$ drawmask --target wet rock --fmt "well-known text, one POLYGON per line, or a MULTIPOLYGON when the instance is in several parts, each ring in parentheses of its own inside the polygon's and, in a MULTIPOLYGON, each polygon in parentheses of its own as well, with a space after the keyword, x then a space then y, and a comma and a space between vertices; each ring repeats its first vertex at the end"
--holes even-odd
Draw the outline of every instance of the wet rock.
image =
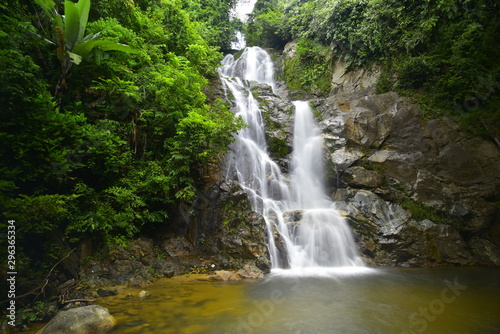
POLYGON ((273 228, 273 233, 274 243, 276 247, 277 251, 277 257, 278 263, 276 264, 278 268, 281 268, 286 269, 290 267, 288 256, 288 251, 286 247, 285 241, 282 235, 278 231, 274 225, 273 228))
POLYGON ((239 270, 236 274, 246 279, 260 279, 264 278, 264 274, 262 270, 253 265, 246 263, 243 268, 239 270))
POLYGON ((233 271, 221 270, 219 271, 215 271, 211 277, 211 280, 222 281, 237 281, 242 279, 242 277, 238 274, 233 271))
POLYGON ((264 272, 260 269, 254 265, 247 263, 242 268, 237 271, 233 271, 223 270, 215 271, 211 276, 211 280, 231 281, 235 281, 245 279, 260 279, 264 278, 264 272))
POLYGON ((413 199, 426 205, 432 207, 441 209, 445 209, 445 197, 442 195, 444 190, 442 180, 436 176, 428 172, 420 169, 417 173, 416 178, 413 185, 413 190, 414 192, 413 199))
POLYGON ((477 258, 479 263, 484 265, 491 266, 500 266, 500 248, 488 240, 479 238, 475 238, 470 242, 470 246, 473 254, 477 258))
POLYGON ((59 312, 47 325, 37 332, 37 334, 77 334, 100 333, 106 333, 116 325, 116 319, 110 315, 108 310, 102 306, 94 305, 90 305, 59 312))
MULTIPOLYGON (((126 248, 118 246, 99 260, 91 258, 82 265, 80 269, 80 277, 89 284, 104 291, 110 286, 127 284, 132 286, 141 287, 147 285, 156 278, 166 277, 170 277, 176 274, 180 274, 186 271, 181 262, 168 254, 168 249, 162 249, 162 247, 155 246, 153 240, 148 238, 140 238, 130 242, 126 248)), ((168 244, 172 246, 175 242, 168 244)))
MULTIPOLYGON (((348 140, 344 148, 332 148, 325 144, 325 155, 329 162, 327 183, 335 193, 334 200, 344 202, 343 208, 355 230, 361 221, 366 225, 376 224, 376 233, 369 238, 364 227, 357 232, 357 239, 362 250, 371 256, 371 260, 379 264, 406 263, 410 265, 469 265, 475 262, 486 263, 476 252, 470 253, 467 241, 472 237, 487 240, 496 247, 500 247, 500 237, 492 238, 492 231, 500 231, 499 220, 500 182, 500 151, 494 143, 462 132, 456 122, 448 118, 424 120, 417 104, 395 93, 373 95, 351 83, 339 64, 334 79, 337 94, 324 99, 315 100, 315 107, 321 114, 322 129, 326 138, 334 136, 348 140), (420 213, 414 218, 415 212, 405 211, 398 205, 403 202, 412 204, 420 213), (436 216, 440 217, 435 225, 448 227, 423 226, 421 221, 432 221, 436 216), (343 131, 325 125, 333 123, 345 125, 343 131), (439 237, 438 232, 447 233, 450 243, 439 237), (373 167, 368 172, 364 166, 373 167)), ((353 77, 360 76, 358 72, 352 73, 353 77)), ((493 257, 495 252, 485 252, 493 257)))
POLYGON ((428 251, 426 255, 428 260, 437 262, 441 262, 459 265, 473 265, 472 257, 465 242, 460 234, 456 229, 449 225, 438 225, 427 229, 428 235, 428 242, 426 246, 428 251))
POLYGON ((418 223, 419 227, 424 231, 434 227, 437 226, 435 223, 430 220, 426 219, 418 223))
POLYGON ((259 102, 266 128, 265 136, 269 149, 269 154, 280 167, 286 169, 291 160, 289 156, 292 151, 293 143, 293 112, 294 108, 292 103, 279 96, 275 95, 271 92, 266 92, 260 89, 255 92, 259 102))
POLYGON ((375 172, 367 170, 362 167, 356 166, 347 169, 342 175, 342 179, 347 185, 358 188, 375 188, 381 186, 383 181, 381 177, 375 172))
POLYGON ((422 266, 473 265, 475 262, 464 239, 456 229, 446 224, 439 225, 427 219, 417 222, 413 221, 408 213, 399 205, 385 201, 375 194, 366 190, 360 190, 343 196, 348 201, 336 203, 337 208, 348 221, 353 230, 361 252, 368 263, 372 264, 393 266, 397 265, 422 266))
POLYGON ((303 218, 304 210, 297 210, 293 211, 287 211, 283 213, 283 218, 285 223, 289 226, 290 230, 292 230, 296 228, 301 222, 303 218))
POLYGON ((349 203, 354 207, 356 211, 359 211, 360 215, 356 215, 357 218, 362 217, 376 224, 378 231, 382 236, 387 237, 398 234, 408 220, 408 215, 399 205, 385 201, 375 194, 366 190, 361 190, 356 192, 354 196, 349 203))
POLYGON ((97 291, 97 295, 98 293, 99 297, 103 297, 114 296, 118 294, 117 290, 113 289, 113 290, 102 289, 98 289, 97 291))
POLYGON ((361 150, 348 148, 343 147, 343 148, 336 150, 331 154, 330 158, 335 167, 334 167, 337 172, 341 172, 345 170, 351 166, 364 156, 363 152, 361 150))
POLYGON ((399 100, 399 96, 394 93, 387 93, 387 94, 368 96, 358 100, 351 101, 351 108, 348 112, 340 114, 345 118, 345 135, 348 140, 358 145, 369 147, 377 147, 381 145, 390 134, 391 126, 391 121, 394 117, 394 113, 398 112, 399 100))

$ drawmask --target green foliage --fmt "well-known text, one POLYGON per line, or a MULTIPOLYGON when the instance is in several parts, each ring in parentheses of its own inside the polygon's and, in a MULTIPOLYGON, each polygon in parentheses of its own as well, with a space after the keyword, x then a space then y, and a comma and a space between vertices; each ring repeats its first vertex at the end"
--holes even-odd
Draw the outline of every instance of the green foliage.
POLYGON ((71 162, 67 160, 70 147, 83 137, 80 127, 85 121, 84 117, 80 115, 64 114, 55 109, 50 94, 47 90, 48 86, 43 80, 40 68, 34 64, 30 56, 24 56, 14 50, 0 50, 0 79, 3 83, 0 89, 0 101, 3 107, 0 112, 0 137, 3 143, 0 153, 2 157, 0 164, 0 178, 14 186, 8 196, 14 195, 18 191, 22 191, 26 194, 42 193, 53 187, 62 169, 67 171, 73 168, 71 162))
POLYGON ((224 219, 222 222, 222 226, 229 230, 229 231, 234 232, 235 228, 240 226, 244 226, 246 222, 246 217, 245 213, 250 209, 248 206, 248 202, 243 202, 239 200, 235 199, 231 199, 224 203, 223 210, 223 215, 224 219))
POLYGON ((38 38, 36 28, 31 23, 31 16, 28 10, 31 4, 29 5, 25 4, 22 0, 11 0, 7 1, 3 0, 0 4, 0 49, 11 50, 17 49, 23 52, 29 52, 34 48, 43 49, 45 43, 38 38))
MULTIPOLYGON (((286 138, 285 132, 281 124, 272 120, 270 115, 271 114, 267 112, 262 114, 265 121, 266 127, 269 132, 281 131, 284 134, 283 139, 273 136, 274 137, 267 136, 266 140, 267 140, 269 148, 269 154, 273 157, 279 159, 285 158, 290 152, 290 148, 287 143, 286 138)), ((290 113, 288 114, 293 114, 294 110, 293 107, 285 112, 290 113)))
MULTIPOLYGON (((176 192, 176 197, 183 200, 191 201, 194 196, 194 188, 196 178, 192 178, 194 166, 197 171, 202 171, 202 166, 213 163, 227 152, 228 145, 235 139, 232 134, 242 128, 244 124, 240 118, 235 121, 234 116, 220 100, 215 106, 215 110, 208 110, 207 108, 194 110, 188 113, 187 117, 181 120, 178 125, 176 131, 176 135, 166 140, 165 145, 169 152, 170 157, 167 162, 170 171, 170 175, 179 190, 176 192)), ((200 177, 203 175, 194 175, 200 177)))
POLYGON ((435 71, 428 63, 424 58, 420 57, 414 57, 410 58, 401 63, 398 73, 398 86, 402 89, 417 89, 422 88, 425 83, 429 82, 430 79, 435 71))
POLYGON ((202 75, 207 76, 216 76, 216 69, 219 65, 222 59, 222 55, 217 52, 215 48, 204 45, 194 44, 190 44, 187 48, 185 56, 190 62, 191 66, 197 69, 202 75))
POLYGON ((46 306, 44 302, 40 301, 36 301, 28 308, 19 310, 20 319, 20 323, 21 321, 23 327, 28 325, 33 322, 39 322, 43 320, 45 315, 46 309, 45 311, 46 306))
POLYGON ((241 29, 241 23, 239 20, 230 18, 230 12, 237 0, 190 0, 188 1, 183 1, 183 6, 190 15, 191 19, 196 22, 195 28, 199 31, 200 35, 206 40, 208 45, 218 47, 223 50, 227 50, 230 49, 230 44, 235 38, 234 31, 241 29))
POLYGON ((53 195, 48 195, 32 196, 22 195, 18 198, 12 199, 8 204, 7 212, 11 218, 24 223, 22 233, 33 233, 40 234, 57 228, 63 221, 69 217, 78 195, 65 195, 55 194, 53 195))
MULTIPOLYGON (((489 0, 420 0, 416 1, 378 0, 347 0, 279 1, 259 0, 256 4, 262 4, 254 13, 248 27, 251 42, 266 42, 269 35, 276 34, 283 41, 293 40, 298 41, 310 40, 329 48, 336 58, 342 58, 348 63, 349 69, 369 65, 375 62, 381 64, 384 72, 378 86, 380 93, 394 90, 417 99, 423 107, 425 114, 431 117, 446 115, 459 119, 495 119, 499 116, 483 117, 485 110, 496 115, 500 112, 490 106, 499 104, 500 69, 498 59, 500 52, 500 19, 496 14, 500 9, 500 2, 489 0)), ((301 69, 302 63, 295 59, 288 65, 290 69, 286 80, 293 88, 306 87, 318 77, 310 67, 308 71, 301 69)), ((477 131, 487 133, 491 140, 498 137, 498 131, 490 127, 481 126, 477 131)))
POLYGON ((445 215, 434 208, 429 207, 421 203, 414 201, 410 199, 406 198, 400 202, 401 206, 406 209, 410 212, 412 217, 418 221, 421 221, 427 219, 432 221, 437 224, 441 224, 444 223, 445 215))
POLYGON ((285 80, 291 89, 303 89, 318 95, 323 95, 329 93, 331 86, 332 54, 328 48, 314 41, 307 39, 302 39, 297 45, 295 54, 293 58, 287 60, 285 66, 285 80))
POLYGON ((268 142, 270 154, 275 158, 281 159, 279 158, 284 158, 290 153, 290 149, 285 139, 281 139, 276 137, 271 137, 268 142))
POLYGON ((99 38, 99 33, 91 34, 85 36, 91 3, 90 0, 80 0, 76 3, 69 1, 64 1, 64 15, 58 13, 55 4, 53 0, 35 0, 42 9, 51 22, 52 28, 50 34, 52 43, 57 45, 57 56, 61 65, 61 75, 55 91, 55 95, 60 98, 67 88, 67 82, 69 78, 69 72, 73 64, 79 65, 83 59, 88 60, 92 60, 99 64, 103 54, 107 51, 118 51, 130 53, 138 52, 126 45, 120 44, 113 41, 99 38))
POLYGON ((283 22, 282 24, 283 16, 281 12, 269 11, 252 18, 246 28, 245 33, 247 44, 251 46, 253 45, 257 45, 262 47, 271 48, 283 49, 287 41, 283 36, 284 35, 282 30, 283 22))
POLYGON ((45 269, 52 264, 51 259, 63 256, 61 242, 72 248, 81 240, 90 237, 98 243, 122 243, 138 234, 153 230, 159 224, 169 225, 169 218, 179 202, 193 200, 197 187, 203 186, 205 171, 224 154, 236 131, 244 125, 219 101, 209 106, 202 92, 208 82, 207 77, 214 76, 222 56, 217 49, 230 44, 231 29, 238 23, 229 21, 229 9, 235 1, 174 0, 154 1, 88 0, 70 1, 36 0, 36 5, 26 5, 20 0, 0 4, 0 136, 3 145, 0 149, 0 213, 19 223, 18 245, 23 254, 23 268, 45 269))

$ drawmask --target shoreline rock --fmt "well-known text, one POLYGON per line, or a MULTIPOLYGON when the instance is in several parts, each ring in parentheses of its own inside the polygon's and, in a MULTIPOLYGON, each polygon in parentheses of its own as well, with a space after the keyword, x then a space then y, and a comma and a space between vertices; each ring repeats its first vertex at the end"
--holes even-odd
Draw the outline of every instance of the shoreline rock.
POLYGON ((98 305, 91 305, 89 306, 84 306, 67 310, 61 311, 44 326, 37 334, 78 334, 101 333, 105 333, 112 329, 117 323, 116 319, 110 315, 108 309, 98 305))

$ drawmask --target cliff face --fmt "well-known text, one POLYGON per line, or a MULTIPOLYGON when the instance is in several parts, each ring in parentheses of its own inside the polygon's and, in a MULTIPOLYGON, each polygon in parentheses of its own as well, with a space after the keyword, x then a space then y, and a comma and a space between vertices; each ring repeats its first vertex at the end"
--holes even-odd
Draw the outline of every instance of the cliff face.
POLYGON ((495 144, 471 136, 459 130, 458 125, 448 118, 424 120, 417 105, 395 93, 376 95, 340 94, 349 92, 341 91, 322 101, 315 101, 320 112, 327 141, 326 159, 330 166, 329 180, 333 187, 333 196, 338 202, 338 206, 350 220, 360 242, 363 253, 377 264, 392 265, 408 264, 413 265, 471 265, 475 264, 500 265, 498 211, 500 151, 495 144), (328 143, 332 119, 339 119, 343 130, 336 127, 332 132, 347 143, 342 147, 328 143))
MULTIPOLYGON (((499 209, 500 149, 493 143, 462 132, 453 120, 447 118, 424 120, 418 105, 410 100, 395 93, 375 94, 375 87, 380 73, 377 67, 348 72, 342 62, 337 62, 332 75, 332 93, 326 98, 313 97, 310 102, 316 110, 325 141, 325 161, 328 172, 328 184, 338 207, 350 222, 362 252, 369 264, 382 265, 446 266, 451 265, 500 265, 500 214, 499 209)), ((279 98, 261 86, 261 104, 266 113, 269 143, 281 143, 280 149, 269 145, 285 169, 292 139, 290 114, 287 107, 286 94, 279 98)), ((290 47, 285 49, 284 58, 293 54, 290 47)))
MULTIPOLYGON (((418 105, 411 100, 394 93, 376 94, 375 86, 381 71, 376 67, 348 72, 344 63, 338 61, 332 73, 331 92, 327 97, 307 97, 316 113, 324 138, 324 157, 327 173, 327 186, 340 211, 349 221, 360 249, 367 263, 374 265, 429 266, 474 265, 500 266, 500 150, 495 144, 461 131, 456 123, 448 118, 424 119, 418 105)), ((225 191, 225 182, 212 184, 189 210, 190 214, 183 214, 180 225, 184 235, 207 254, 221 254, 220 263, 230 260, 227 267, 238 267, 248 262, 267 272, 269 257, 265 248, 261 217, 247 218, 253 214, 241 191, 233 181, 225 181, 232 185, 230 191, 225 191), (238 212, 232 225, 220 223, 238 212)), ((305 92, 290 92, 282 82, 278 82, 278 95, 274 94, 269 86, 255 84, 253 90, 260 104, 266 124, 266 132, 270 153, 286 174, 289 166, 293 140, 293 117, 292 96, 305 96, 305 92)), ((284 55, 274 55, 278 78, 283 70, 284 58, 293 56, 293 44, 285 48, 284 55)), ((207 178, 213 181, 229 177, 224 168, 215 168, 207 178)))

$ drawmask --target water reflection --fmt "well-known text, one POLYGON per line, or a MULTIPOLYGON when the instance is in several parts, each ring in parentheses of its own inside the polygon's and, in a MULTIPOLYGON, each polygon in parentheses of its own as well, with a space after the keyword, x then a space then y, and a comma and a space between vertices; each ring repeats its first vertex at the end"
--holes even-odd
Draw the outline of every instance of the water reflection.
POLYGON ((223 282, 199 281, 196 276, 161 280, 149 288, 150 297, 142 300, 137 297, 138 290, 128 290, 119 296, 103 298, 99 301, 116 317, 119 324, 111 333, 322 333, 378 333, 389 334, 414 333, 457 334, 479 333, 484 334, 500 332, 500 269, 377 269, 362 273, 333 273, 321 276, 297 276, 273 271, 272 275, 261 281, 223 282))

